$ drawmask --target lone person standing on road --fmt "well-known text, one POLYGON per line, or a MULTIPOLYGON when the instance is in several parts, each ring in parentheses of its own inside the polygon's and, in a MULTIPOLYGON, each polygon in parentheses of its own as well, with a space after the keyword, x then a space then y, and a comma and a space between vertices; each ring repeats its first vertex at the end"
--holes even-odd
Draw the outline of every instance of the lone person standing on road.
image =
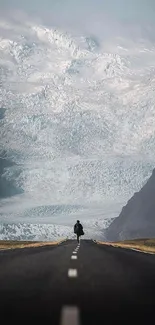
POLYGON ((84 235, 83 227, 79 220, 77 220, 76 224, 74 226, 74 232, 77 236, 77 241, 79 244, 79 237, 82 235, 84 235))

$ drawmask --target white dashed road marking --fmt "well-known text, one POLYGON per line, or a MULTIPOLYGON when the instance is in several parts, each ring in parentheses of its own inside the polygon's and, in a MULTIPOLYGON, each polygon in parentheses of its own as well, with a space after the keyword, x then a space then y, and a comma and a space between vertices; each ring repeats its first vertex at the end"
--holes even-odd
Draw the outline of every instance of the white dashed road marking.
POLYGON ((69 269, 68 272, 68 277, 72 277, 73 278, 77 277, 78 274, 77 269, 69 269))
POLYGON ((73 251, 73 254, 77 254, 77 252, 75 251, 73 251))
POLYGON ((77 258, 77 256, 76 255, 72 255, 71 258, 72 260, 76 260, 77 258))
POLYGON ((71 307, 69 306, 65 306, 67 307, 63 307, 61 314, 61 321, 60 325, 80 325, 79 316, 79 309, 77 307, 71 306, 71 307))

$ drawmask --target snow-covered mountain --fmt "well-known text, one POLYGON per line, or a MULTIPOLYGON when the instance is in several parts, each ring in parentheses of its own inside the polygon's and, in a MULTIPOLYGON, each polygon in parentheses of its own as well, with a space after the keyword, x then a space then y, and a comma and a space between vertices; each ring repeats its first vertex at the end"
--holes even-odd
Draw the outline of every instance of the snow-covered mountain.
POLYGON ((146 183, 139 192, 136 192, 128 202, 126 206, 124 206, 120 214, 110 225, 106 231, 106 236, 108 240, 112 241, 129 239, 140 238, 155 238, 155 170, 154 168, 152 175, 146 183))
MULTIPOLYGON (((71 239, 77 238, 73 232, 73 226, 68 226, 60 224, 40 224, 18 223, 16 224, 0 224, 0 240, 38 240, 45 241, 56 240, 60 240, 68 238, 71 239)), ((114 218, 109 219, 96 219, 89 221, 84 221, 83 224, 85 235, 81 238, 87 239, 94 238, 99 240, 103 239, 104 233, 107 228, 114 218)))
MULTIPOLYGON (((79 31, 56 25, 47 25, 27 16, 22 16, 22 20, 9 12, 9 18, 4 14, 0 20, 0 105, 1 109, 0 122, 0 147, 1 151, 0 160, 1 165, 0 172, 1 185, 0 190, 1 199, 0 216, 2 223, 33 224, 56 224, 58 219, 59 225, 68 227, 68 223, 73 224, 77 218, 94 226, 94 219, 99 220, 116 217, 120 212, 122 207, 133 194, 141 188, 151 174, 154 165, 155 151, 155 112, 154 108, 155 102, 154 90, 155 86, 155 44, 145 31, 144 36, 128 37, 118 35, 108 42, 102 39, 102 32, 94 34, 81 26, 79 31)), ((98 224, 98 231, 102 231, 102 223, 98 224)), ((153 36, 151 26, 148 32, 153 36)))

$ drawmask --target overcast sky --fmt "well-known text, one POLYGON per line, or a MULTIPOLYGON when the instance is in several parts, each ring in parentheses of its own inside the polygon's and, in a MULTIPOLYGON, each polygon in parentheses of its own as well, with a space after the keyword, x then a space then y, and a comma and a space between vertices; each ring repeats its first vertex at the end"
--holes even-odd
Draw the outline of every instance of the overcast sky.
MULTIPOLYGON (((155 0, 0 0, 0 7, 1 17, 4 17, 6 13, 11 15, 18 10, 22 11, 32 17, 47 25, 66 28, 80 30, 95 34, 101 37, 106 34, 107 36, 115 34, 124 33, 124 28, 130 29, 131 38, 136 32, 143 34, 148 27, 148 25, 155 24, 155 0)), ((152 28, 152 36, 154 32, 152 28)), ((17 15, 20 15, 19 11, 17 15)))
POLYGON ((0 8, 10 9, 14 8, 21 9, 38 14, 41 16, 47 14, 51 12, 52 16, 54 12, 56 14, 60 13, 66 16, 70 16, 70 14, 77 16, 83 15, 83 13, 88 15, 94 13, 94 14, 98 13, 113 16, 118 19, 131 21, 136 20, 142 22, 146 21, 155 20, 155 0, 93 0, 0 0, 0 8))

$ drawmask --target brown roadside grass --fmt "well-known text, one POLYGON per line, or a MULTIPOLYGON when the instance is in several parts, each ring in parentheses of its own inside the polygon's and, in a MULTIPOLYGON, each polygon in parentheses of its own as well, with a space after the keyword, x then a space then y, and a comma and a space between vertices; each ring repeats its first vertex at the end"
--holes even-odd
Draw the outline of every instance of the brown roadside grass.
POLYGON ((52 242, 52 241, 47 242, 35 241, 14 241, 4 240, 0 240, 0 250, 3 249, 11 249, 20 248, 33 247, 37 247, 48 246, 57 245, 66 240, 64 238, 64 240, 52 242))
POLYGON ((144 238, 146 239, 140 239, 128 240, 116 242, 105 242, 97 241, 96 240, 97 244, 110 245, 108 246, 119 247, 132 249, 136 249, 145 252, 155 253, 155 240, 154 238, 150 239, 144 238))

